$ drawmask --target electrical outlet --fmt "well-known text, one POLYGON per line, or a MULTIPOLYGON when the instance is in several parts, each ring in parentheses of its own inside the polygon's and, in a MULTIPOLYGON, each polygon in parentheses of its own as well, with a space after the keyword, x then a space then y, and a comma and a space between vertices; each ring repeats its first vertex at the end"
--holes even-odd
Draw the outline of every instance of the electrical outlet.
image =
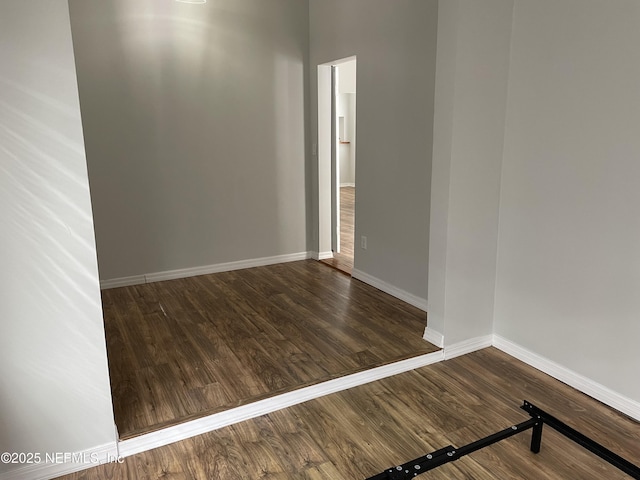
POLYGON ((365 236, 361 236, 361 248, 365 250, 367 249, 367 237, 365 236))

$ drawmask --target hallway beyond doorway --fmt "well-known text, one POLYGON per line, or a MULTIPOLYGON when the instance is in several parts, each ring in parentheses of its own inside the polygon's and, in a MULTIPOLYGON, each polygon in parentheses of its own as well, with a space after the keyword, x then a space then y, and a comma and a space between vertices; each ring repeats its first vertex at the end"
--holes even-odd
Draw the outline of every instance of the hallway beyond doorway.
POLYGON ((333 253, 333 258, 323 259, 321 262, 333 267, 351 276, 354 264, 354 230, 355 196, 355 187, 346 186, 340 188, 340 253, 333 253))

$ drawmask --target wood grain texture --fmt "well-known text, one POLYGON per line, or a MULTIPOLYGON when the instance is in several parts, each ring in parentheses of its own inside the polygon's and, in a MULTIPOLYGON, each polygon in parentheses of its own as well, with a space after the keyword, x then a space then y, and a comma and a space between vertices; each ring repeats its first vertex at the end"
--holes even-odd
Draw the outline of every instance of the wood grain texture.
POLYGON ((102 291, 108 355, 116 422, 121 439, 127 438, 306 386, 438 350, 421 338, 426 324, 426 313, 369 286, 310 260, 121 288, 102 291))
MULTIPOLYGON (((640 462, 640 424, 492 347, 484 350, 324 397, 164 447, 127 458, 122 465, 111 464, 63 477, 67 480, 130 479, 278 479, 345 480, 364 479, 392 465, 405 462, 450 444, 458 447, 529 418, 519 407, 523 399, 527 399, 631 461, 640 462)), ((523 433, 418 477, 426 479, 542 479, 621 480, 629 477, 550 429, 544 428, 541 454, 535 455, 529 451, 530 432, 523 433)))
POLYGON ((322 262, 339 270, 351 276, 354 264, 354 246, 355 200, 355 187, 340 187, 340 253, 334 253, 332 258, 322 260, 322 262))

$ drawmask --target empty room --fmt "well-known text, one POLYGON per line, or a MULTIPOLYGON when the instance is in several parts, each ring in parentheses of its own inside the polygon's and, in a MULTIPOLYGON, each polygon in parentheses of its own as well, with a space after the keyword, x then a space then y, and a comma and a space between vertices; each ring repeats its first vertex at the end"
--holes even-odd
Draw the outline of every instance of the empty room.
POLYGON ((639 162, 640 85, 640 3, 634 0, 3 0, 0 4, 0 201, 3 261, 0 312, 0 479, 304 478, 308 479, 461 478, 640 478, 640 342, 639 162), (356 185, 347 274, 327 264, 339 258, 340 190, 356 185), (348 180, 339 163, 342 152, 351 154, 348 180), (353 61, 353 86, 346 87, 346 72, 353 61), (339 126, 358 111, 351 127, 339 126))

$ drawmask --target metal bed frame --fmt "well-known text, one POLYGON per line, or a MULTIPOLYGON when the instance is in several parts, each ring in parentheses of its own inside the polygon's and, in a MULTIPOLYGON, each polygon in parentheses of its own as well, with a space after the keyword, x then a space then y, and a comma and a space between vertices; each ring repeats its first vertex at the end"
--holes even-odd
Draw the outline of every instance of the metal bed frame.
POLYGON ((540 452, 541 446, 543 426, 547 425, 574 442, 580 445, 617 468, 634 478, 640 480, 640 468, 546 412, 525 400, 521 408, 530 414, 530 419, 481 439, 459 448, 450 445, 403 464, 391 467, 382 472, 367 479, 368 480, 408 480, 481 449, 532 428, 532 434, 530 450, 536 454, 540 452))

